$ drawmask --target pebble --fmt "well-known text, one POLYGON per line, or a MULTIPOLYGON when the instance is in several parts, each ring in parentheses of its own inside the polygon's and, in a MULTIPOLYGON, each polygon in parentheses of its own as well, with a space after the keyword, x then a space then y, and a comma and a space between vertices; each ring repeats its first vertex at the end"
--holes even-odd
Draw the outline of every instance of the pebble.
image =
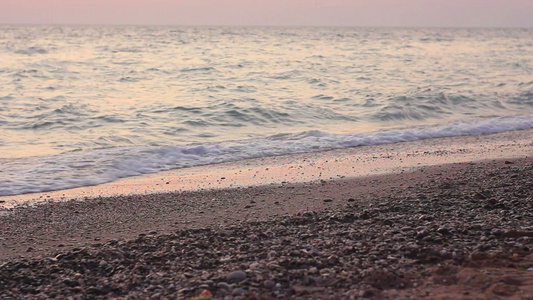
POLYGON ((443 227, 439 227, 437 230, 437 232, 441 234, 446 235, 450 233, 450 230, 447 228, 443 227))
POLYGON ((204 284, 206 285, 210 288, 215 286, 215 284, 213 280, 212 280, 208 280, 203 283, 204 284))
POLYGON ((261 267, 262 266, 258 263, 256 262, 254 262, 250 264, 249 269, 254 270, 260 269, 261 267))
POLYGON ((422 239, 428 236, 429 234, 430 233, 426 230, 422 230, 418 232, 417 231, 416 239, 422 239))
POLYGON ((273 289, 276 285, 276 283, 274 281, 270 280, 265 280, 264 283, 264 287, 268 289, 273 289))
POLYGON ((408 226, 404 226, 406 227, 403 227, 399 230, 403 232, 408 232, 412 230, 412 227, 408 226))
POLYGON ((217 284, 217 288, 223 290, 229 290, 231 289, 230 285, 225 282, 220 282, 217 284))
POLYGON ((230 282, 239 282, 244 280, 247 276, 245 272, 241 271, 234 271, 226 276, 226 279, 230 282))
POLYGON ((244 294, 244 289, 240 288, 237 288, 233 290, 232 293, 233 296, 239 296, 243 294, 244 294))

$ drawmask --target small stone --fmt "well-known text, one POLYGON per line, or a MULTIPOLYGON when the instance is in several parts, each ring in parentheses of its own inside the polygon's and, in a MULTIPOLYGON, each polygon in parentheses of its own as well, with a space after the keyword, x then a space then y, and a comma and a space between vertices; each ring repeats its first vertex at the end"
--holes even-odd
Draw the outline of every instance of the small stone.
POLYGON ((208 280, 203 283, 208 286, 210 288, 215 286, 215 284, 213 280, 208 280))
POLYGON ((180 289, 178 292, 178 294, 183 294, 191 292, 191 289, 187 288, 182 288, 184 289, 180 289))
POLYGON ((354 198, 350 198, 349 197, 348 202, 355 202, 355 199, 354 198))
POLYGON ((428 236, 429 234, 429 232, 425 230, 420 230, 422 231, 417 232, 416 239, 421 239, 428 236))
POLYGON ((338 262, 339 260, 339 258, 337 256, 333 255, 332 255, 327 258, 327 259, 330 264, 334 264, 338 262))
POLYGON ((261 265, 257 262, 253 262, 255 263, 251 263, 249 267, 249 268, 253 270, 257 269, 261 269, 260 268, 261 265))
POLYGON ((444 227, 441 227, 437 229, 437 232, 441 234, 446 235, 450 233, 450 230, 449 229, 444 227))
POLYGON ((276 285, 276 283, 274 281, 270 280, 265 280, 264 283, 265 288, 269 289, 273 289, 276 285))
POLYGON ((327 199, 322 200, 326 203, 332 202, 334 200, 329 198, 327 199))
POLYGON ((237 288, 233 290, 232 293, 233 296, 239 296, 243 294, 244 294, 244 290, 241 288, 237 288))
POLYGON ((311 274, 315 274, 318 273, 318 269, 315 267, 311 267, 313 268, 310 268, 308 272, 311 274))
POLYGON ((245 272, 241 271, 235 271, 227 275, 226 279, 230 282, 239 282, 245 279, 246 279, 247 276, 245 272))
POLYGON ((87 292, 87 294, 101 295, 105 295, 106 293, 102 290, 96 287, 92 287, 88 288, 86 292, 87 292))
POLYGON ((224 282, 220 282, 217 284, 217 288, 223 290, 229 290, 231 289, 230 285, 224 282))

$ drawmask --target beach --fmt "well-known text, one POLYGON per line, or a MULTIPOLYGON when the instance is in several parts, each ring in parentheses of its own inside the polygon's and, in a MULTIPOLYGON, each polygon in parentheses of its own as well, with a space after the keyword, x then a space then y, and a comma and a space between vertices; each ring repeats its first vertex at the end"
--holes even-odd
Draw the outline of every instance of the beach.
MULTIPOLYGON (((61 24, 0 24, 0 266, 0 299, 431 299, 533 299, 533 77, 532 28, 460 27, 456 17, 447 18, 448 26, 413 27, 317 26, 205 26, 99 24, 104 19, 81 26, 61 24)), ((176 3, 145 3, 143 13, 165 16, 176 3), (166 12, 154 14, 156 8, 166 12)), ((324 3, 315 7, 339 21, 330 9, 338 4, 324 3)), ((143 0, 125 10, 117 6, 108 12, 127 12, 143 0)), ((270 3, 261 9, 261 15, 279 4, 270 3)), ((417 6, 416 14, 433 20, 417 6)), ((395 11, 408 4, 390 5, 395 11)), ((295 3, 299 19, 304 13, 295 3)), ((59 11, 71 12, 64 4, 59 11)))
POLYGON ((211 298, 273 299, 277 298, 404 299, 533 299, 533 144, 531 129, 484 136, 458 137, 267 158, 170 171, 87 188, 0 198, 3 206, 0 217, 0 296, 6 299, 68 297, 85 299, 124 298, 142 299, 211 298))

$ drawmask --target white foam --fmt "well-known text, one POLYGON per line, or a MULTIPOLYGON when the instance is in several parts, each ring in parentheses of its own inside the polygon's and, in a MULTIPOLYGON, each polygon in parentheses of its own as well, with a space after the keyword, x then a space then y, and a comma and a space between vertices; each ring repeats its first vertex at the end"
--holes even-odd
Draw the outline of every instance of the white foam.
POLYGON ((493 134, 507 131, 533 129, 533 116, 515 116, 473 121, 460 121, 438 126, 345 135, 333 134, 315 130, 291 135, 277 135, 272 138, 198 145, 180 146, 172 146, 160 148, 140 147, 126 147, 96 150, 85 152, 70 152, 54 156, 44 156, 0 161, 0 195, 9 195, 65 189, 111 182, 120 178, 180 168, 279 155, 321 151, 351 147, 386 144, 402 142, 410 142, 425 139, 458 136, 493 134))

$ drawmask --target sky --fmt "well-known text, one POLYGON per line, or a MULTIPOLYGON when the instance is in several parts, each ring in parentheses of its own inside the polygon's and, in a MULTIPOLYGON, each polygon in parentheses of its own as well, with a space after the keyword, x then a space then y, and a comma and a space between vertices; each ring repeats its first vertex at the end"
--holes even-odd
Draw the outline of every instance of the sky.
POLYGON ((0 24, 116 24, 139 25, 221 25, 294 26, 376 26, 399 27, 533 27, 533 0, 0 0, 0 24))

